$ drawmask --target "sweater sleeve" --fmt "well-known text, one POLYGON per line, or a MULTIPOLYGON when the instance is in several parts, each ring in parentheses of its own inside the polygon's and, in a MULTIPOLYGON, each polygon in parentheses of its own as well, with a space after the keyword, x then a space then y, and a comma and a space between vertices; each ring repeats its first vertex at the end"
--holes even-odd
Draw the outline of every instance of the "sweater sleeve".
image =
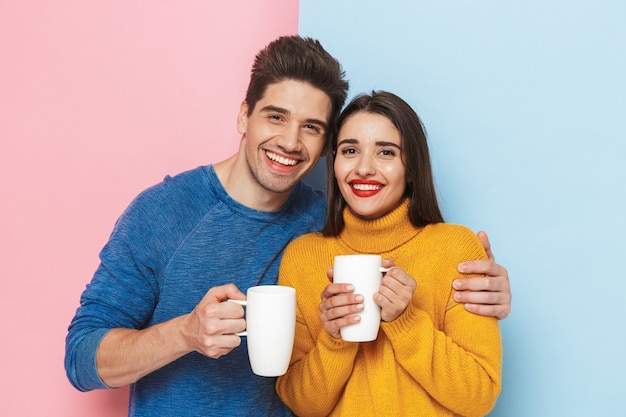
POLYGON ((80 306, 70 324, 66 338, 65 366, 68 379, 75 388, 82 391, 103 388, 108 388, 99 377, 96 362, 96 354, 101 341, 110 330, 116 328, 128 328, 139 329, 145 326, 151 317, 158 295, 158 285, 154 270, 157 262, 154 260, 156 248, 164 246, 154 241, 155 229, 149 220, 157 215, 158 207, 145 201, 145 196, 135 200, 118 220, 108 242, 100 253, 100 264, 93 277, 81 296, 80 306))
POLYGON ((453 225, 453 234, 448 233, 432 243, 444 249, 445 253, 440 260, 425 262, 433 268, 422 272, 436 274, 435 295, 436 306, 441 312, 441 320, 436 320, 423 309, 416 296, 401 316, 392 322, 382 323, 381 327, 393 345, 396 361, 410 375, 434 398, 445 407, 460 415, 469 416, 481 416, 487 414, 495 404, 501 385, 501 344, 498 321, 494 318, 479 316, 466 311, 463 306, 453 302, 451 281, 459 275, 455 268, 459 262, 476 259, 487 259, 482 246, 470 230, 453 225))
POLYGON ((325 272, 328 265, 320 265, 320 260, 326 258, 318 254, 312 254, 301 245, 302 239, 292 243, 287 249, 283 257, 279 274, 279 284, 296 288, 297 303, 295 339, 291 362, 286 374, 278 378, 276 386, 279 395, 283 401, 296 415, 319 416, 327 416, 335 407, 352 372, 359 344, 336 339, 329 335, 323 327, 319 315, 318 304, 310 300, 320 300, 320 294, 328 283, 325 272))

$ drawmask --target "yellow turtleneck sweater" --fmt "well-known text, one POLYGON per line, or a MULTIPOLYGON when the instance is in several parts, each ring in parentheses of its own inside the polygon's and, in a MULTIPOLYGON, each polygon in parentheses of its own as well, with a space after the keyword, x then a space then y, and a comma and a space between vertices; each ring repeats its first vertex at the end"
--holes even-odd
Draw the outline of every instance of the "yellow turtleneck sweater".
POLYGON ((337 238, 325 238, 319 232, 305 235, 290 243, 283 257, 279 275, 279 284, 296 287, 297 317, 294 348, 290 366, 286 374, 278 379, 276 387, 281 399, 299 416, 381 417, 386 416, 483 416, 493 408, 501 387, 501 344, 498 321, 494 318, 474 315, 453 301, 451 282, 460 275, 456 269, 459 262, 486 258, 484 250, 474 233, 462 226, 442 223, 415 228, 408 219, 408 202, 382 218, 372 221, 359 219, 346 210, 344 214, 345 229, 337 238), (392 258, 396 265, 411 275, 418 284, 411 302, 400 316, 392 322, 382 322, 377 339, 371 342, 355 343, 333 338, 323 329, 318 308, 321 293, 328 284, 326 269, 333 264, 334 256, 354 253, 380 254, 383 258, 392 258))

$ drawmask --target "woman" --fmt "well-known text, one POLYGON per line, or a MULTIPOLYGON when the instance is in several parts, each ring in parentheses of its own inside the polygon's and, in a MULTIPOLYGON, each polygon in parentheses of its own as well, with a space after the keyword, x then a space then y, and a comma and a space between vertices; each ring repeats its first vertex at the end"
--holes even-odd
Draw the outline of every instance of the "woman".
POLYGON ((500 390, 501 368, 501 344, 497 319, 471 314, 454 301, 451 282, 457 275, 456 264, 467 259, 487 259, 483 247, 472 231, 462 226, 444 224, 436 199, 426 138, 420 119, 410 106, 396 95, 385 91, 356 97, 343 111, 330 144, 332 152, 328 158, 329 200, 326 223, 322 232, 305 235, 291 243, 283 256, 279 277, 279 284, 296 287, 297 297, 297 319, 294 349, 289 370, 277 382, 277 392, 295 414, 302 416, 482 416, 492 409, 500 390), (395 266, 383 277, 383 283, 373 300, 381 307, 381 326, 376 341, 358 343, 342 341, 338 329, 356 323, 363 299, 346 284, 329 284, 324 275, 334 256, 354 253, 380 254, 387 260, 385 266, 395 266))

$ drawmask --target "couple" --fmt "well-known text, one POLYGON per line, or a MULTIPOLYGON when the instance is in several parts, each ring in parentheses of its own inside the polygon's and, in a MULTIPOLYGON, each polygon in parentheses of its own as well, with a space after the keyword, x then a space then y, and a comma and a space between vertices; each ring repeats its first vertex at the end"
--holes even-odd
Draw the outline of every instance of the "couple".
MULTIPOLYGON (((291 36, 278 38, 257 54, 246 96, 238 114, 237 127, 242 136, 239 151, 227 160, 170 177, 140 194, 121 216, 100 255, 101 262, 85 292, 67 333, 65 365, 69 380, 81 391, 131 385, 129 416, 240 415, 278 416, 291 414, 276 394, 275 379, 256 376, 250 371, 245 341, 234 334, 246 328, 241 305, 222 302, 227 299, 245 299, 244 291, 253 285, 275 284, 283 252, 292 239, 324 228, 326 197, 299 180, 312 169, 325 149, 347 95, 348 85, 340 64, 314 40, 291 36)), ((460 306, 450 309, 458 316, 480 318, 465 311, 504 319, 510 310, 510 292, 506 269, 477 255, 460 260, 459 271, 488 277, 454 280, 455 291, 446 289, 460 306)), ((424 277, 412 275, 412 267, 395 259, 399 275, 395 277, 411 287, 413 278, 421 284, 424 277)), ((421 305, 408 301, 404 313, 393 307, 382 326, 391 325, 421 305)), ((321 308, 334 300, 356 297, 332 286, 324 293, 321 308)), ((346 321, 328 314, 325 325, 331 334, 346 321)), ((340 207, 328 206, 333 217, 341 216, 340 207)), ((488 238, 481 234, 481 240, 490 256, 488 238)), ((449 286, 451 276, 436 277, 449 286)), ((425 168, 406 165, 407 179, 411 170, 425 168)), ((459 389, 441 382, 444 391, 459 389)), ((346 299, 344 309, 358 308, 346 299)), ((417 252, 412 260, 417 264, 423 260, 417 252)), ((320 304, 319 292, 309 303, 320 304)), ((405 206, 404 199, 392 212, 405 206)), ((328 284, 326 275, 318 278, 328 284)))

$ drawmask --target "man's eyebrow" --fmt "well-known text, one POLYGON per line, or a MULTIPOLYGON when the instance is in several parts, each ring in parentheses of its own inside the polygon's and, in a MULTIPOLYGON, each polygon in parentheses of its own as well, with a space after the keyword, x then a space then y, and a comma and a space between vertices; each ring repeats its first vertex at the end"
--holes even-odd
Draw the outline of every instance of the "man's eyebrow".
MULTIPOLYGON (((286 115, 290 115, 291 113, 290 111, 284 108, 272 105, 267 105, 260 109, 260 112, 274 112, 286 115)), ((327 122, 317 119, 306 119, 306 123, 315 124, 321 126, 324 130, 328 130, 328 126, 327 122)))
POLYGON ((311 124, 315 124, 321 126, 324 130, 328 130, 328 126, 326 122, 316 119, 307 119, 306 121, 311 124))
POLYGON ((291 112, 286 109, 272 105, 268 105, 260 109, 260 112, 275 112, 288 115, 291 114, 289 113, 291 112))

